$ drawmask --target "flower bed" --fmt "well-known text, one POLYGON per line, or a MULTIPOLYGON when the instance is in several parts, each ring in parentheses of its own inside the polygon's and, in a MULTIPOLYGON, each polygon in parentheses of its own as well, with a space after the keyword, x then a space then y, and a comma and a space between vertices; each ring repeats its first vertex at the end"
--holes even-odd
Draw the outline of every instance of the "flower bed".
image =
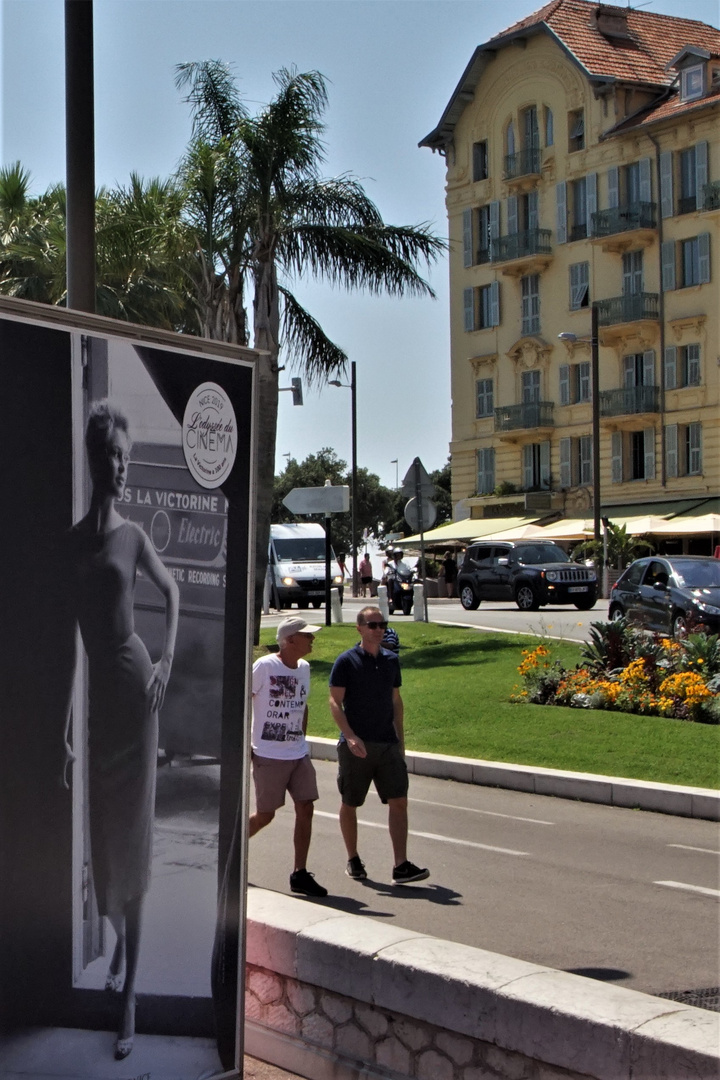
POLYGON ((720 723, 720 636, 694 632, 679 641, 645 633, 621 621, 591 624, 590 639, 581 651, 583 663, 570 670, 552 658, 551 648, 543 642, 531 650, 523 650, 523 660, 517 669, 524 685, 512 694, 512 701, 593 709, 603 709, 660 716, 704 723, 720 723))

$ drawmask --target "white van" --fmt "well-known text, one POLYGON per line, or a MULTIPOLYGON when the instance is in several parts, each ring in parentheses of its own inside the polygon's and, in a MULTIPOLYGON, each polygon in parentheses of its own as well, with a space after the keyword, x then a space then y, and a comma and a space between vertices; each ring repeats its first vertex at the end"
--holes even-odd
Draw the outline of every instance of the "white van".
MULTIPOLYGON (((325 551, 326 535, 323 526, 313 523, 293 523, 289 524, 272 524, 268 560, 273 597, 281 608, 289 608, 295 602, 302 608, 311 606, 318 609, 325 601, 325 551)), ((343 576, 333 550, 331 554, 331 586, 338 588, 341 602, 343 597, 343 576)))

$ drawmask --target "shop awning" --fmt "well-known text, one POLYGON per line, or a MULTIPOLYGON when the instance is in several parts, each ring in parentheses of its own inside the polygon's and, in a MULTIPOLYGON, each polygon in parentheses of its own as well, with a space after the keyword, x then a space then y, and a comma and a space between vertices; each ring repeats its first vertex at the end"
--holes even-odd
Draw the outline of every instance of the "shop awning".
MULTIPOLYGON (((537 517, 527 517, 487 519, 476 519, 468 518, 457 522, 453 522, 425 532, 424 541, 427 546, 441 546, 447 542, 451 545, 463 544, 475 539, 493 535, 499 532, 538 521, 537 517)), ((420 533, 394 542, 400 547, 412 546, 417 547, 420 542, 420 533)))

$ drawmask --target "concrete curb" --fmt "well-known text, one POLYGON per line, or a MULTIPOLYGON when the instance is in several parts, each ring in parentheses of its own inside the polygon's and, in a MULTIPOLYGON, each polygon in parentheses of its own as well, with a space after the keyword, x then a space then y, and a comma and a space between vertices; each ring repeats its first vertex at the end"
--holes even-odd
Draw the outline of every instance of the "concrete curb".
MULTIPOLYGON (((405 756, 410 773, 463 782, 628 808, 634 808, 680 816, 720 821, 720 791, 630 779, 457 757, 408 751, 405 756)), ((337 740, 308 736, 311 757, 318 760, 337 760, 337 740)))

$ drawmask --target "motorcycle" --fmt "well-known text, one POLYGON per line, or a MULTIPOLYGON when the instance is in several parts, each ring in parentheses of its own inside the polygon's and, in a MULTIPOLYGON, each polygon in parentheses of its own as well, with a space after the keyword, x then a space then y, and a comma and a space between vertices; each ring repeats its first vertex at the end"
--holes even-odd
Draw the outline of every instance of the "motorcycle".
POLYGON ((403 615, 410 615, 412 610, 414 597, 413 587, 414 583, 414 572, 404 564, 399 566, 388 566, 387 573, 388 609, 390 615, 394 614, 396 608, 401 610, 403 615))

